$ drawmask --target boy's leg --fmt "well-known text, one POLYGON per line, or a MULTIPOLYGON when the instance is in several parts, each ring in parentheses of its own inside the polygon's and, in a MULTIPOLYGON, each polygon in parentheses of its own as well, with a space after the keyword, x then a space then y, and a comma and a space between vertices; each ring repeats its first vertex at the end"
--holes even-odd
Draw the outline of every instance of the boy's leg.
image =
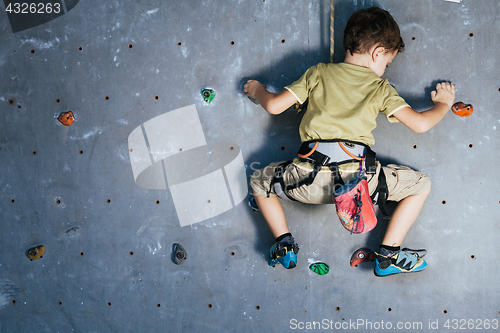
MULTIPOLYGON (((389 178, 392 183, 389 187, 393 190, 389 194, 389 200, 399 201, 398 205, 392 216, 381 244, 379 253, 376 253, 375 275, 380 276, 385 276, 400 273, 416 272, 425 269, 427 264, 422 258, 426 252, 425 250, 419 250, 401 249, 401 245, 407 233, 417 218, 430 191, 430 181, 427 176, 406 167, 390 165, 387 170, 393 178, 389 178)), ((388 175, 386 172, 386 179, 388 175)))
POLYGON ((400 201, 392 216, 383 240, 382 245, 397 247, 401 245, 405 236, 417 218, 421 210, 426 199, 430 192, 431 188, 429 187, 425 192, 415 195, 409 196, 400 201))
POLYGON ((289 269, 296 267, 297 261, 298 246, 295 242, 293 237, 289 231, 286 221, 283 209, 277 196, 267 197, 261 196, 254 191, 254 197, 259 209, 276 239, 276 243, 271 248, 270 255, 271 259, 269 265, 273 266, 280 263, 286 268, 289 269))
POLYGON ((254 197, 259 209, 271 230, 275 238, 277 238, 282 235, 290 232, 289 231, 286 221, 283 209, 279 201, 278 197, 274 196, 268 198, 260 196, 259 194, 254 191, 254 197))

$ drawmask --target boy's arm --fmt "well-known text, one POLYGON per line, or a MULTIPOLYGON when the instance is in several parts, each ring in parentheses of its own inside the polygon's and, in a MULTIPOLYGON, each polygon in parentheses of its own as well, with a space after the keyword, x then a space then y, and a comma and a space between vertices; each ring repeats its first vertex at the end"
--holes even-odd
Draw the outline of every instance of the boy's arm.
POLYGON ((265 85, 257 81, 253 80, 248 80, 244 87, 244 92, 250 97, 256 99, 263 108, 268 112, 275 115, 279 114, 283 112, 293 105, 298 102, 294 95, 287 90, 283 90, 283 91, 277 94, 267 91, 265 85))
POLYGON ((412 130, 418 133, 422 133, 427 131, 433 127, 442 120, 442 119, 450 109, 455 99, 455 85, 445 82, 436 84, 436 90, 431 92, 431 98, 435 105, 431 109, 422 112, 418 112, 409 107, 405 107, 394 113, 394 116, 402 123, 412 130))

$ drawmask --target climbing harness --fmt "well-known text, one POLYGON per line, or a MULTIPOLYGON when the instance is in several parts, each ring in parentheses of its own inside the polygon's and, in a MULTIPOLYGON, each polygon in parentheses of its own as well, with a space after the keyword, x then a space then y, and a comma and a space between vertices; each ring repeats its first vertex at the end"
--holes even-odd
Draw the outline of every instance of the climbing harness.
POLYGON ((384 207, 388 194, 385 175, 382 168, 379 173, 377 189, 370 198, 366 174, 376 174, 375 154, 368 145, 346 140, 330 140, 326 141, 316 141, 304 142, 297 153, 301 161, 312 163, 312 170, 304 179, 292 184, 285 184, 284 173, 286 169, 293 161, 284 162, 276 167, 267 196, 273 191, 278 197, 292 201, 297 201, 288 193, 292 190, 304 186, 310 186, 324 165, 331 170, 334 182, 334 194, 336 203, 337 213, 344 227, 353 233, 364 233, 374 228, 377 222, 373 203, 378 204, 384 214, 387 215, 384 207), (358 161, 360 165, 360 171, 354 179, 345 184, 340 175, 339 165, 358 161))

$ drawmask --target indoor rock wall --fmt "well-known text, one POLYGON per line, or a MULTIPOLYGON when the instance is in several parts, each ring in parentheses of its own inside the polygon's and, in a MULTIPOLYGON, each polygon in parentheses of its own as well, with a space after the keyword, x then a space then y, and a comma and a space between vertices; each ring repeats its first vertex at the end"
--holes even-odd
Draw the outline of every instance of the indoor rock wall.
POLYGON ((242 84, 249 78, 258 78, 276 93, 299 77, 310 65, 330 61, 330 1, 251 0, 121 1, 74 0, 30 1, 5 0, 0 17, 0 305, 0 332, 258 332, 313 331, 364 332, 499 331, 500 303, 498 238, 500 205, 499 180, 495 167, 499 165, 500 90, 499 75, 500 2, 494 0, 334 1, 334 62, 343 61, 342 34, 346 21, 354 10, 377 5, 391 12, 401 28, 406 47, 384 74, 414 108, 421 111, 431 106, 430 92, 438 81, 455 82, 457 100, 474 105, 474 113, 465 119, 450 112, 434 129, 417 135, 401 124, 391 124, 380 115, 373 148, 382 162, 406 164, 430 176, 433 189, 421 214, 402 245, 427 249, 428 268, 420 273, 379 278, 373 274, 373 261, 350 267, 351 253, 361 247, 378 247, 388 222, 381 217, 377 228, 368 234, 351 235, 341 227, 333 207, 283 202, 289 225, 300 247, 298 268, 268 267, 268 251, 274 240, 261 215, 248 207, 248 179, 254 170, 274 161, 293 159, 299 144, 298 127, 302 114, 292 109, 278 116, 271 116, 242 93, 242 84), (332 270, 322 277, 308 269, 310 262, 326 262, 332 270), (173 243, 182 244, 187 257, 178 265, 172 260, 173 243), (28 249, 44 245, 43 257, 30 261, 28 249), (71 110, 75 121, 67 127, 57 117, 71 110), (36 13, 15 13, 29 8, 37 7, 36 13), (205 102, 202 89, 209 89, 209 101, 205 102))

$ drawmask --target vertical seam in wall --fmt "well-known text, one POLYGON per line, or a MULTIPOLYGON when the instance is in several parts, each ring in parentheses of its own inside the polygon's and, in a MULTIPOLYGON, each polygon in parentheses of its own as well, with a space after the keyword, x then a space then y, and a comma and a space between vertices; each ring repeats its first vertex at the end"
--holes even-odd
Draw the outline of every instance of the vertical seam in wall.
POLYGON ((65 0, 60 0, 62 4, 63 9, 65 14, 68 12, 66 7, 65 0))
POLYGON ((235 207, 235 205, 232 193, 230 186, 225 170, 225 166, 222 166, 221 168, 226 185, 229 196, 232 206, 233 207, 235 207))
POLYGON ((151 149, 148 138, 144 125, 145 124, 141 124, 141 127, 145 141, 151 161, 151 165, 153 165, 155 163, 151 149))

